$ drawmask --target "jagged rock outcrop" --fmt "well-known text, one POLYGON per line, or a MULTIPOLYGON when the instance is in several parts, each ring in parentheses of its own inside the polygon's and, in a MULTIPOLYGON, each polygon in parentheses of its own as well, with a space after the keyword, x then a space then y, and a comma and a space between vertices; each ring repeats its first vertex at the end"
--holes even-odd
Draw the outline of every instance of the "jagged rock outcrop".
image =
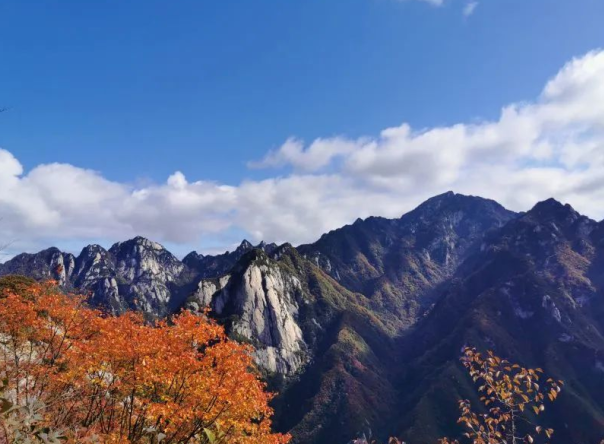
POLYGON ((278 247, 273 243, 269 244, 262 242, 254 247, 248 240, 243 240, 239 246, 232 252, 227 251, 223 254, 213 256, 209 255, 205 256, 194 251, 183 258, 183 263, 193 270, 197 272, 200 277, 207 278, 219 277, 229 272, 234 265, 247 253, 254 249, 258 249, 270 254, 278 247))
POLYGON ((298 371, 308 360, 309 355, 299 323, 300 305, 307 303, 300 280, 295 276, 282 269, 277 263, 272 261, 260 249, 249 253, 245 261, 237 266, 228 274, 220 278, 200 281, 196 292, 189 298, 186 307, 195 310, 210 306, 217 317, 228 320, 228 329, 233 334, 251 341, 255 347, 256 360, 262 368, 270 372, 291 375, 298 371))
POLYGON ((89 293, 91 302, 114 313, 121 313, 129 309, 141 311, 151 317, 164 316, 169 313, 171 299, 194 279, 194 274, 174 256, 160 245, 141 237, 137 237, 129 241, 115 244, 108 251, 98 245, 92 245, 85 247, 77 258, 68 253, 63 253, 54 247, 36 254, 22 254, 8 261, 0 267, 0 275, 23 274, 39 279, 53 279, 66 289, 89 293))
POLYGON ((168 314, 170 301, 178 287, 188 282, 187 276, 182 275, 187 271, 182 262, 156 242, 150 241, 141 237, 132 240, 118 243, 112 246, 109 253, 114 260, 115 266, 114 270, 118 281, 118 287, 121 295, 128 305, 133 306, 146 313, 155 314, 162 316, 168 314))
POLYGON ((448 193, 429 200, 398 220, 372 217, 323 235, 316 243, 299 247, 243 243, 234 251, 213 257, 192 252, 181 262, 158 244, 139 237, 106 249, 96 245, 87 246, 77 257, 54 249, 20 255, 0 266, 0 274, 25 274, 40 279, 56 278, 67 290, 91 291, 91 301, 117 314, 133 308, 153 318, 187 308, 202 312, 206 307, 234 338, 256 346, 256 359, 278 396, 274 401, 276 428, 293 434, 293 444, 323 444, 346 441, 369 428, 379 441, 394 433, 413 442, 433 442, 442 435, 458 435, 456 399, 472 397, 475 390, 458 363, 459 348, 466 344, 495 350, 499 355, 522 364, 543 367, 549 375, 565 380, 569 388, 545 415, 547 421, 560 423, 553 442, 597 442, 604 420, 604 222, 599 223, 552 199, 540 203, 526 213, 516 214, 487 199, 448 193))
POLYGON ((69 253, 63 253, 58 249, 53 247, 42 251, 36 254, 23 253, 1 265, 1 275, 14 274, 26 275, 41 280, 55 280, 64 286, 69 286, 75 267, 75 259, 73 255, 69 253))

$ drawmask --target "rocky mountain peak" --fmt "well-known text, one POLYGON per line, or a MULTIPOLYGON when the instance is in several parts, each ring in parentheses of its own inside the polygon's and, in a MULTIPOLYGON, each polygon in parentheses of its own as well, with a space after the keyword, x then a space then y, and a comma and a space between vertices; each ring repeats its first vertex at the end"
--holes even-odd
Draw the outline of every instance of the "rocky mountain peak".
POLYGON ((499 221, 501 225, 515 216, 515 213, 506 209, 498 203, 492 200, 474 196, 453 193, 450 191, 429 199, 410 212, 401 217, 401 221, 417 219, 427 222, 433 221, 436 222, 452 218, 454 222, 460 222, 466 215, 477 219, 488 219, 489 223, 499 221))
POLYGON ((316 243, 298 247, 299 252, 346 288, 364 295, 373 301, 375 311, 394 318, 406 328, 412 326, 434 302, 432 292, 442 282, 454 274, 457 268, 481 243, 487 233, 500 228, 518 215, 491 200, 449 192, 430 199, 399 219, 371 217, 325 234, 316 243))
POLYGON ((553 239, 561 236, 568 239, 584 238, 588 236, 597 228, 598 224, 587 217, 580 214, 576 211, 568 204, 564 204, 552 198, 550 198, 537 204, 520 219, 521 222, 535 226, 534 231, 538 233, 548 233, 553 239))
POLYGON ((198 273, 201 278, 212 278, 221 276, 229 272, 232 267, 245 255, 254 249, 261 250, 268 254, 274 251, 278 246, 273 243, 268 244, 263 241, 255 246, 245 238, 234 251, 228 251, 222 254, 216 255, 202 255, 195 252, 191 252, 183 259, 183 263, 190 268, 198 273))
POLYGON ((593 297, 594 287, 590 280, 592 274, 596 268, 590 264, 597 254, 598 234, 598 223, 580 214, 569 205, 553 199, 548 199, 537 204, 529 211, 511 221, 499 230, 492 232, 481 246, 484 256, 474 257, 480 263, 501 260, 507 264, 522 262, 522 268, 534 267, 535 274, 555 282, 554 286, 559 289, 571 286, 576 294, 578 304, 582 304, 593 297))
POLYGON ((116 243, 110 248, 109 253, 113 255, 115 259, 117 267, 131 279, 144 273, 159 274, 172 274, 182 272, 183 264, 160 244, 139 236, 133 239, 123 242, 116 243))
POLYGON ((166 251, 162 245, 158 243, 141 236, 138 236, 134 238, 123 242, 119 242, 115 244, 111 247, 109 251, 115 254, 122 252, 131 251, 153 250, 158 251, 166 251))
POLYGON ((75 269, 75 259, 73 255, 69 253, 64 253, 54 246, 34 254, 24 253, 16 256, 2 265, 2 274, 16 274, 27 275, 39 280, 50 279, 55 280, 62 286, 69 287, 69 280, 75 269))
POLYGON ((106 249, 101 246, 96 244, 92 244, 84 247, 78 256, 76 261, 78 265, 78 268, 80 268, 82 264, 86 263, 97 262, 108 257, 109 253, 106 249))
POLYGON ((244 239, 240 244, 236 250, 237 251, 248 251, 254 248, 254 247, 248 240, 244 239))
MULTIPOLYGON (((316 243, 297 247, 244 241, 232 251, 214 256, 191 252, 181 262, 159 244, 142 237, 115 244, 108 250, 96 244, 85 247, 77 258, 54 247, 35 254, 22 254, 0 266, 0 275, 23 274, 39 279, 57 279, 66 289, 91 294, 91 302, 115 314, 134 309, 151 318, 163 317, 186 307, 195 311, 210 308, 212 316, 235 338, 255 346, 255 359, 272 383, 282 384, 275 408, 281 411, 281 431, 291 431, 299 443, 320 444, 345 441, 359 429, 358 419, 384 405, 382 417, 400 416, 402 439, 408 431, 415 440, 431 443, 448 432, 435 427, 452 412, 451 424, 455 424, 456 409, 442 410, 443 399, 457 399, 457 384, 449 384, 460 346, 469 343, 499 350, 520 362, 542 364, 561 362, 559 377, 586 394, 604 393, 602 370, 604 314, 604 222, 598 224, 553 199, 542 202, 520 216, 489 200, 449 192, 431 199, 399 219, 369 217, 326 234, 316 243)), ((570 398, 564 416, 552 419, 601 424, 604 398, 586 397, 576 402, 570 398)), ((596 437, 572 436, 561 428, 561 442, 597 442, 596 437)), ((380 422, 373 429, 388 432, 380 422)))
POLYGON ((96 244, 85 246, 76 260, 76 269, 75 273, 76 277, 76 286, 81 286, 86 279, 97 279, 100 274, 107 274, 108 270, 111 266, 113 259, 107 250, 101 246, 96 244))
POLYGON ((103 247, 97 244, 92 244, 83 248, 80 254, 80 256, 84 255, 86 256, 90 256, 95 255, 99 253, 107 253, 107 250, 103 247))
POLYGON ((260 367, 268 372, 291 376, 304 365, 308 358, 308 354, 299 321, 300 306, 304 303, 301 283, 298 277, 282 269, 277 262, 269 258, 263 249, 251 247, 228 273, 218 278, 202 279, 193 294, 188 299, 184 307, 196 311, 204 307, 210 307, 219 319, 223 319, 229 333, 246 339, 254 343, 256 360, 260 367))
MULTIPOLYGON (((420 206, 440 205, 447 202, 456 197, 456 193, 450 190, 448 191, 443 193, 432 197, 423 202, 420 206)), ((460 194, 459 196, 465 197, 466 196, 460 194)))
POLYGON ((205 256, 195 251, 192 251, 189 253, 184 257, 182 262, 186 265, 192 268, 197 268, 197 264, 204 259, 205 256))
POLYGON ((284 243, 284 244, 278 246, 274 245, 276 246, 269 251, 265 250, 264 251, 268 254, 269 254, 271 258, 275 259, 279 259, 280 258, 285 254, 287 254, 294 251, 297 252, 296 248, 294 248, 292 244, 288 243, 284 243))
POLYGON ((121 313, 129 308, 128 304, 120 293, 118 285, 118 280, 123 283, 126 283, 117 276, 115 269, 115 259, 113 255, 100 245, 94 244, 85 247, 76 259, 76 267, 75 271, 71 277, 71 285, 83 293, 91 295, 90 302, 111 312, 116 313, 121 313))
POLYGON ((517 214, 506 209, 495 201, 478 197, 448 192, 428 200, 401 218, 399 224, 403 236, 413 242, 415 246, 423 249, 431 260, 450 269, 458 263, 472 245, 482 238, 490 231, 501 227, 511 220, 517 217, 517 214))
POLYGON ((266 243, 265 241, 261 241, 256 247, 264 251, 268 254, 272 253, 279 246, 275 243, 266 243))
POLYGON ((554 198, 549 198, 545 200, 539 202, 529 211, 536 215, 540 215, 548 217, 552 217, 558 215, 564 216, 568 214, 572 214, 576 213, 574 209, 568 204, 564 204, 554 198))
POLYGON ((527 213, 527 216, 531 217, 541 222, 551 222, 549 221, 568 223, 573 223, 579 219, 584 217, 579 214, 571 205, 562 203, 553 198, 550 198, 546 200, 538 203, 527 213))

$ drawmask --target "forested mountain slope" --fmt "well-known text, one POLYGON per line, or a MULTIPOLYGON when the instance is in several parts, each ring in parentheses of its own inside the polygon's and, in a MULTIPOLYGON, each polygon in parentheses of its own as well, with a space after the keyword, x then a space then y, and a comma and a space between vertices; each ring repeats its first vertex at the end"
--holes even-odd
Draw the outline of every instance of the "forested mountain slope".
POLYGON ((397 433, 411 443, 432 442, 445 434, 456 435, 457 398, 474 396, 474 389, 457 361, 463 345, 494 349, 501 357, 538 367, 567 382, 566 390, 545 420, 558 423, 554 442, 593 443, 604 436, 604 225, 577 214, 571 207, 552 200, 539 203, 527 213, 517 214, 488 199, 448 193, 432 198, 399 219, 368 218, 323 235, 316 243, 298 247, 243 243, 233 252, 207 257, 193 252, 181 261, 158 244, 142 238, 116 244, 108 250, 96 245, 86 247, 78 257, 54 249, 15 257, 0 267, 0 274, 25 274, 39 279, 56 278, 65 289, 91 292, 90 302, 118 314, 130 309, 143 311, 150 318, 165 316, 185 308, 201 313, 209 306, 211 315, 226 326, 232 337, 255 346, 255 358, 271 386, 282 394, 275 400, 277 428, 293 433, 295 443, 326 444, 346 442, 356 434, 370 428, 378 438, 397 433))

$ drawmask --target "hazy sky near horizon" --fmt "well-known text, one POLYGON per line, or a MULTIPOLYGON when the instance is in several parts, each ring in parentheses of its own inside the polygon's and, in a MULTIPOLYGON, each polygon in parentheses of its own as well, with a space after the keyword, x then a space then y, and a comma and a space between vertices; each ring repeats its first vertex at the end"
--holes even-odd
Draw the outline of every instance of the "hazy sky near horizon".
POLYGON ((105 245, 139 234, 164 243, 180 254, 192 249, 204 252, 230 249, 241 239, 299 243, 312 241, 326 231, 369 215, 399 216, 428 197, 449 190, 493 198, 512 209, 525 211, 538 200, 554 196, 596 219, 604 218, 604 56, 603 0, 238 0, 129 0, 125 1, 5 0, 0 3, 0 105, 8 108, 0 117, 0 238, 13 243, 6 253, 33 251, 52 244, 73 251, 92 241, 105 245))

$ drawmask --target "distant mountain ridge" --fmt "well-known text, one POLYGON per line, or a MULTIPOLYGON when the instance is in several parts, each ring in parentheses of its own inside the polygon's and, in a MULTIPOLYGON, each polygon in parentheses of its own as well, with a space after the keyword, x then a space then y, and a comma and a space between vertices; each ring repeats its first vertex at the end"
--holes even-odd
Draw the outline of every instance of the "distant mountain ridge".
POLYGON ((466 260, 447 284, 441 287, 438 303, 425 319, 399 341, 400 352, 407 362, 396 385, 413 389, 401 391, 397 410, 406 412, 398 426, 408 440, 417 435, 433 440, 446 428, 440 418, 452 416, 447 411, 452 402, 461 397, 475 398, 475 390, 456 363, 459 347, 464 344, 471 344, 483 349, 495 349, 501 355, 510 357, 527 365, 542 366, 550 374, 566 381, 564 396, 549 408, 545 419, 557 430, 552 442, 567 443, 598 443, 604 436, 604 290, 602 286, 604 249, 603 225, 579 214, 571 207, 549 198, 487 236, 479 251, 466 260))
POLYGON ((70 253, 61 252, 58 248, 53 247, 34 254, 23 253, 0 265, 0 275, 15 274, 23 274, 39 279, 52 279, 68 290, 76 290, 91 294, 91 302, 114 313, 120 313, 131 309, 141 311, 151 316, 164 316, 170 313, 183 291, 190 292, 195 284, 202 278, 211 278, 228 272, 244 254, 256 248, 272 251, 277 245, 262 243, 255 247, 245 239, 235 251, 215 256, 204 256, 194 252, 190 253, 181 261, 161 245, 145 238, 139 236, 127 241, 115 243, 109 250, 95 244, 86 246, 77 257, 70 253))
POLYGON ((399 219, 388 219, 371 217, 325 234, 314 244, 300 246, 298 250, 350 290, 359 292, 372 299, 374 309, 405 319, 408 325, 412 325, 433 301, 428 293, 435 285, 448 277, 465 258, 471 248, 489 231, 500 227, 517 215, 494 201, 449 192, 430 199, 399 219))
POLYGON ((492 200, 449 192, 431 199, 398 219, 370 217, 325 234, 315 243, 301 246, 242 243, 235 251, 209 257, 193 252, 180 261, 157 243, 139 237, 104 249, 97 245, 86 246, 77 257, 54 248, 35 254, 21 254, 0 266, 0 275, 19 273, 42 279, 55 278, 65 289, 91 292, 91 303, 116 313, 136 309, 151 317, 161 317, 184 308, 200 312, 207 307, 234 338, 255 345, 257 362, 272 386, 282 394, 275 400, 277 428, 293 433, 295 443, 326 444, 345 443, 358 432, 370 427, 379 439, 396 433, 408 442, 434 442, 439 436, 458 434, 456 401, 460 396, 473 398, 474 390, 456 360, 464 344, 491 349, 509 359, 544 368, 549 373, 568 382, 564 395, 546 415, 546 420, 558 424, 552 443, 594 443, 604 438, 604 225, 579 214, 571 207, 549 198, 526 213, 513 213, 492 200))

